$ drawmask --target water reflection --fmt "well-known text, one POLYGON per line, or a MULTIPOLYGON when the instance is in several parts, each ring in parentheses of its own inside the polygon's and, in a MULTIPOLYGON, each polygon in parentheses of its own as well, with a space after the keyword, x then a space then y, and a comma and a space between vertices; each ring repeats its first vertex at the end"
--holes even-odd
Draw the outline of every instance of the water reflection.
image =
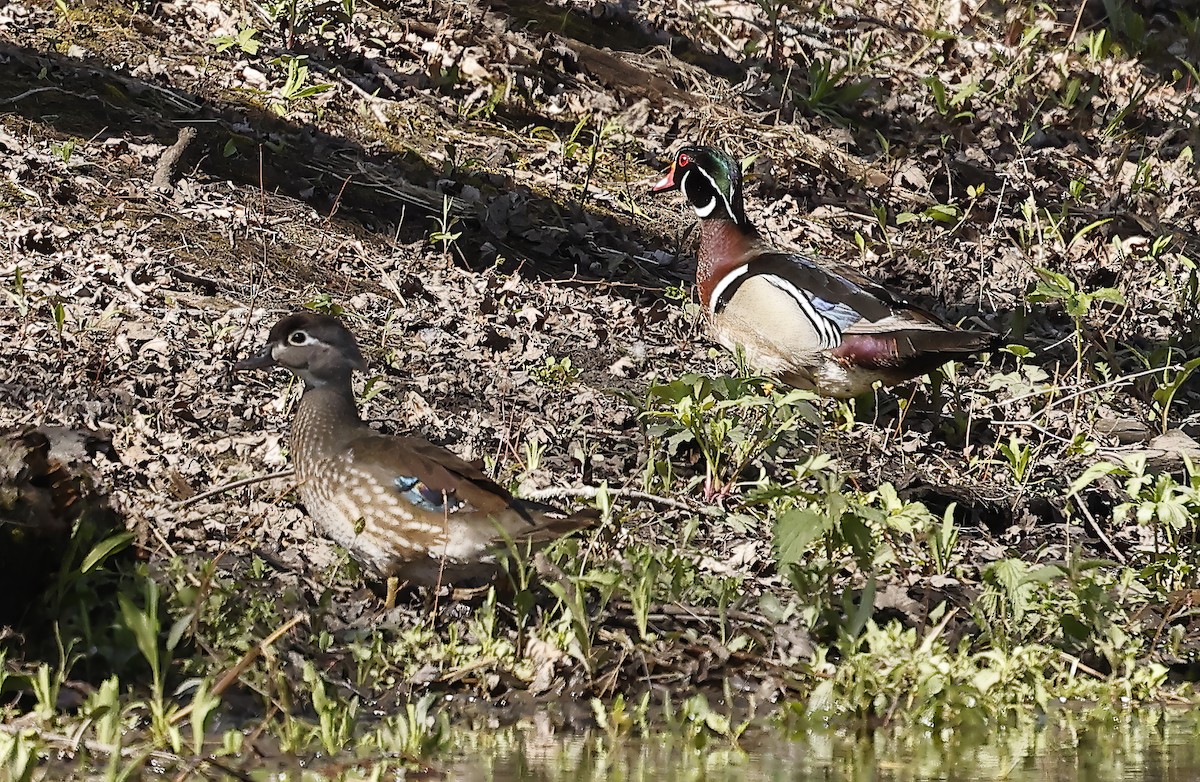
POLYGON ((772 780, 851 780, 863 782, 941 780, 949 782, 1002 779, 1020 781, 1146 780, 1165 782, 1200 781, 1200 711, 1158 710, 1134 713, 1091 710, 1061 712, 1040 721, 969 736, 946 731, 901 732, 889 729, 860 734, 817 727, 761 729, 745 734, 739 745, 686 732, 649 739, 614 738, 595 732, 570 737, 537 722, 516 727, 474 733, 457 741, 456 759, 446 765, 447 778, 472 782, 479 780, 545 780, 551 782, 674 780, 753 782, 772 780))

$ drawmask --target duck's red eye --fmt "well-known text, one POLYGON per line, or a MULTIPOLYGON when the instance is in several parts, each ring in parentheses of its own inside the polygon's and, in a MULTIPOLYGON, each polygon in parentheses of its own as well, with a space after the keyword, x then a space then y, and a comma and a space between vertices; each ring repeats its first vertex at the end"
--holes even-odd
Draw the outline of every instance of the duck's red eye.
POLYGON ((688 166, 690 162, 690 158, 687 153, 680 153, 677 159, 677 165, 682 168, 688 166))

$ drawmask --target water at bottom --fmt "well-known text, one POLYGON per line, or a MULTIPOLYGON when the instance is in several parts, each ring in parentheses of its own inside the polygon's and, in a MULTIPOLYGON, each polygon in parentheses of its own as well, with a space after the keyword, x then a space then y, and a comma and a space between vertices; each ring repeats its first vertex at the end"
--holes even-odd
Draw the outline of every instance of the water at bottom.
POLYGON ((1064 711, 1020 726, 980 730, 965 735, 949 731, 883 729, 859 732, 820 728, 754 728, 735 742, 690 730, 641 738, 608 736, 600 731, 568 736, 534 722, 515 727, 478 731, 459 742, 454 759, 442 767, 450 780, 544 780, 548 782, 687 780, 754 782, 773 780, 845 780, 915 782, 923 780, 991 780, 1069 782, 1124 780, 1195 782, 1200 779, 1200 711, 1158 709, 1134 712, 1064 711))

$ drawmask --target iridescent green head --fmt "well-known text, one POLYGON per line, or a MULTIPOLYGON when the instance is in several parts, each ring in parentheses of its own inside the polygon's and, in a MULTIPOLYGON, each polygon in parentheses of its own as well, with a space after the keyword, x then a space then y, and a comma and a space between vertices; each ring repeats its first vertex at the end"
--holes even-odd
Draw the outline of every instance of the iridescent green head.
POLYGON ((678 150, 670 169, 663 178, 652 188, 652 192, 666 192, 679 189, 688 199, 701 219, 728 219, 743 227, 748 227, 744 213, 741 173, 738 161, 720 150, 710 147, 688 145, 678 150))

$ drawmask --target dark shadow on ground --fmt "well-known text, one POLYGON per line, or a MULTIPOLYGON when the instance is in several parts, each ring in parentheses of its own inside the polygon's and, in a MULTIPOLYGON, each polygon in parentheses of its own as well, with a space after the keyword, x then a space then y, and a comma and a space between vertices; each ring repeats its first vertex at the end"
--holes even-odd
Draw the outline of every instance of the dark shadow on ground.
POLYGON ((1104 33, 1110 46, 1115 44, 1139 60, 1140 66, 1162 80, 1170 82, 1177 73, 1184 77, 1183 90, 1191 81, 1182 62, 1188 62, 1194 67, 1200 66, 1200 9, 1191 0, 1086 0, 1081 4, 1072 0, 1057 0, 1049 4, 1062 24, 1074 27, 1078 18, 1077 40, 1081 41, 1089 34, 1104 33))
MULTIPOLYGON (((499 256, 529 259, 523 273, 551 279, 587 278, 593 280, 630 278, 657 287, 629 258, 662 242, 631 224, 578 205, 556 203, 506 174, 503 159, 488 168, 437 167, 398 139, 387 139, 393 149, 367 149, 351 139, 287 121, 249 95, 246 103, 217 103, 165 84, 120 73, 94 57, 77 59, 0 42, 0 95, 9 96, 0 107, 63 136, 88 139, 120 138, 170 145, 176 141, 181 127, 190 126, 198 132, 179 170, 296 199, 330 219, 384 236, 401 244, 427 241, 445 198, 456 198, 471 187, 477 196, 453 202, 461 234, 457 242, 463 264, 475 269, 491 266, 499 256)), ((282 259, 273 269, 298 282, 323 280, 303 259, 282 259)), ((171 212, 170 197, 155 193, 129 193, 124 195, 156 214, 171 212)), ((248 258, 262 249, 247 242, 248 258)), ((646 296, 644 289, 622 295, 646 296)), ((228 269, 236 279, 240 267, 228 269)))
POLYGON ((489 10, 509 16, 512 25, 532 31, 563 36, 591 47, 624 52, 643 53, 657 46, 667 47, 675 58, 705 70, 712 75, 736 84, 745 79, 748 69, 721 53, 708 51, 687 37, 669 29, 665 24, 655 24, 639 4, 599 3, 584 11, 572 6, 561 6, 542 0, 487 0, 486 5, 489 10))

